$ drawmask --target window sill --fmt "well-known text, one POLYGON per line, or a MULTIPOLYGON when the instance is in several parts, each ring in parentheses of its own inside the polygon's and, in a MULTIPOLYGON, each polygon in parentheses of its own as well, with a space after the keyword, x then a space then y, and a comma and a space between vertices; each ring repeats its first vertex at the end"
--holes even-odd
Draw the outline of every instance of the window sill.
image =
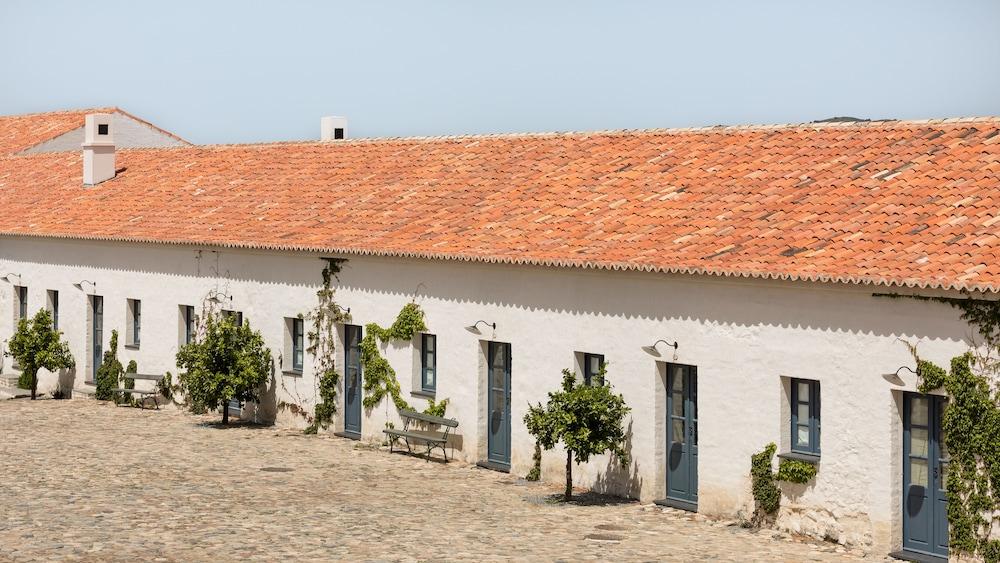
POLYGON ((815 465, 820 462, 820 456, 821 455, 801 452, 790 451, 786 452, 780 453, 776 457, 783 459, 797 460, 815 465))
POLYGON ((294 377, 302 377, 304 371, 300 370, 290 369, 292 370, 283 370, 282 373, 283 376, 294 377))
POLYGON ((424 398, 431 399, 436 399, 436 391, 413 390, 411 392, 411 396, 424 398))
POLYGON ((140 348, 140 344, 130 343, 126 343, 128 344, 124 344, 124 348, 132 350, 137 350, 140 348))

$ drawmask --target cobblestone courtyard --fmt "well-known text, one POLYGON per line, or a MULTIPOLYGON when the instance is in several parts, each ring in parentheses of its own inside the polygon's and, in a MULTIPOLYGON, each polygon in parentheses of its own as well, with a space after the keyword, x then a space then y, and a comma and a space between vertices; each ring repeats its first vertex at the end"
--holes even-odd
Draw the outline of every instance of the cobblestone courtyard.
POLYGON ((546 500, 558 490, 455 462, 445 465, 363 447, 338 437, 305 437, 299 432, 263 427, 240 426, 223 429, 210 424, 216 418, 196 417, 172 409, 155 412, 116 407, 91 401, 0 401, 0 560, 114 560, 213 561, 256 560, 500 560, 847 561, 853 558, 835 545, 806 542, 769 532, 756 533, 677 512, 631 503, 568 506, 546 500))

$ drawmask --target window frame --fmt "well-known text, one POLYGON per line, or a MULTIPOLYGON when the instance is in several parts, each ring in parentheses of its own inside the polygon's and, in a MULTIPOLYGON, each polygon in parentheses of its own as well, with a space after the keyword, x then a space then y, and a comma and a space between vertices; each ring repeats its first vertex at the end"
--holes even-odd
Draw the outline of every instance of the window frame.
POLYGON ((420 358, 421 390, 426 393, 436 394, 437 372, 437 345, 436 334, 426 333, 421 334, 420 358), (432 373, 433 383, 428 384, 428 372, 432 373), (433 365, 428 367, 428 353, 431 357, 433 365), (432 346, 430 351, 428 351, 427 344, 428 340, 432 342, 432 346))
POLYGON ((592 386, 595 379, 599 381, 602 386, 607 382, 600 374, 600 369, 607 364, 606 362, 604 354, 587 353, 582 353, 583 360, 582 371, 585 386, 592 386), (591 359, 598 359, 598 372, 593 372, 591 368, 591 359))
POLYGON ((196 332, 195 311, 195 307, 190 305, 183 305, 184 339, 184 343, 185 345, 193 343, 195 340, 196 332))
POLYGON ((59 290, 47 290, 48 304, 52 319, 53 330, 58 331, 59 329, 59 290))
POLYGON ((295 317, 291 319, 291 367, 292 371, 300 373, 303 371, 304 361, 304 319, 295 317))
POLYGON ((139 348, 141 341, 141 299, 127 298, 127 316, 126 320, 128 324, 128 331, 126 337, 126 347, 133 348, 139 348))
POLYGON ((19 285, 14 287, 18 303, 17 317, 18 321, 23 319, 27 319, 28 305, 28 287, 19 285))
POLYGON ((790 396, 790 448, 792 452, 819 456, 821 451, 821 410, 820 381, 798 378, 790 378, 791 389, 790 396), (798 435, 799 426, 807 427, 809 434, 809 443, 804 445, 799 442, 798 435), (804 423, 800 421, 798 415, 799 405, 808 405, 809 419, 804 423), (804 399, 800 397, 799 384, 807 384, 809 396, 804 399))

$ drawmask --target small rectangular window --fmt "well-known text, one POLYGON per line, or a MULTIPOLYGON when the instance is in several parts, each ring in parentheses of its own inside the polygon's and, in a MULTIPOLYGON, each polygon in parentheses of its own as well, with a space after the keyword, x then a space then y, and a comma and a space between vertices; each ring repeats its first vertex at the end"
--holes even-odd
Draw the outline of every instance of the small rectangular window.
POLYGON ((244 322, 243 315, 241 311, 226 310, 222 310, 221 315, 223 319, 232 319, 236 326, 242 326, 244 322))
POLYGON ((47 294, 48 296, 48 309, 52 318, 53 329, 59 331, 59 292, 55 290, 48 290, 47 294))
POLYGON ((107 124, 98 124, 98 135, 108 135, 109 129, 109 125, 107 124))
POLYGON ((335 128, 334 131, 334 139, 343 139, 344 137, 344 129, 342 128, 335 128))
POLYGON ((820 381, 792 378, 791 383, 791 450, 798 452, 819 455, 820 451, 820 381))
POLYGON ((291 324, 292 369, 296 371, 302 371, 303 367, 304 353, 304 323, 303 319, 297 318, 292 318, 291 324))
POLYGON ((583 369, 584 381, 587 386, 598 386, 604 384, 604 377, 603 370, 605 362, 603 354, 597 354, 583 353, 583 369))
POLYGON ((430 334, 421 334, 421 386, 423 391, 433 393, 436 391, 436 335, 430 334))
POLYGON ((195 308, 192 306, 182 306, 183 340, 182 344, 190 344, 194 342, 196 333, 196 323, 195 308))
POLYGON ((17 304, 18 320, 27 318, 28 314, 28 288, 25 286, 15 286, 15 292, 17 300, 17 304))
POLYGON ((127 299, 127 313, 128 331, 126 340, 126 344, 133 347, 139 347, 141 338, 141 301, 137 299, 127 299))

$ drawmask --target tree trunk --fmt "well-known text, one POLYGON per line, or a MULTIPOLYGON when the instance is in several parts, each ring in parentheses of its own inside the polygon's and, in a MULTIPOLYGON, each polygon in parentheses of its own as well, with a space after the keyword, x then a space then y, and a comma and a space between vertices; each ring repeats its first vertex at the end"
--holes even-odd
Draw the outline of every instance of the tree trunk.
POLYGON ((229 414, 229 402, 225 401, 223 404, 222 423, 223 425, 228 424, 229 414))
POLYGON ((32 401, 36 399, 37 381, 37 371, 34 371, 31 375, 30 379, 31 397, 32 401))
POLYGON ((572 471, 572 451, 567 449, 566 476, 565 501, 571 501, 572 497, 572 488, 573 484, 572 471))

